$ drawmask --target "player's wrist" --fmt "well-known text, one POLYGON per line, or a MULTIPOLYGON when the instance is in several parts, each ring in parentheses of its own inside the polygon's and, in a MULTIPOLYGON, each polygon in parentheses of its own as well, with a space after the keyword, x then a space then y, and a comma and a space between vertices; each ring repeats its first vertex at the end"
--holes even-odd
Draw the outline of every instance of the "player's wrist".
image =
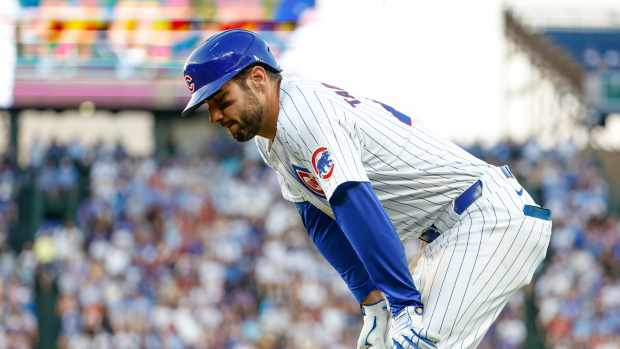
POLYGON ((364 297, 364 298, 361 305, 372 305, 380 302, 384 300, 384 298, 383 294, 379 291, 375 289, 371 291, 364 297))
POLYGON ((386 300, 383 299, 378 302, 371 304, 361 305, 361 309, 364 316, 369 316, 382 315, 386 313, 389 315, 389 311, 388 306, 386 300))

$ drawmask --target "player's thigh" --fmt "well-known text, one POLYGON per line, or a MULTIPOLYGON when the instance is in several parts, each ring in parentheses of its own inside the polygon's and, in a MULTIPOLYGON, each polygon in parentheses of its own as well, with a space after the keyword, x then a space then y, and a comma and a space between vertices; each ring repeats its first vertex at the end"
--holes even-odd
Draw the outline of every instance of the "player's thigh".
POLYGON ((430 330, 451 342, 471 332, 487 332, 489 320, 491 323, 512 294, 530 280, 531 274, 544 256, 548 242, 548 234, 543 234, 546 222, 522 217, 518 219, 491 215, 483 205, 478 205, 475 209, 469 210, 456 226, 425 248, 414 272, 414 279, 421 291, 426 306, 425 321, 430 330))
POLYGON ((469 284, 464 300, 466 306, 457 314, 451 318, 452 328, 445 339, 446 348, 475 348, 512 296, 520 289, 530 282, 535 271, 545 257, 550 237, 551 222, 529 217, 524 217, 519 225, 520 229, 509 228, 507 232, 496 236, 490 241, 495 241, 495 245, 485 263, 485 268, 478 270, 474 273, 475 281, 469 284))

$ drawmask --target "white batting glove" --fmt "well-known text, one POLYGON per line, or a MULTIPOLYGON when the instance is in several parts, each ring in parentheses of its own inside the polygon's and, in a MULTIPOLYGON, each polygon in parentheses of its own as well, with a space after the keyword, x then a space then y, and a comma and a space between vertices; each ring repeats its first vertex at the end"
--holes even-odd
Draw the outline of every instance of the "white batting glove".
POLYGON ((437 348, 436 345, 439 339, 436 335, 431 334, 423 327, 422 320, 422 316, 424 312, 424 308, 419 306, 410 306, 401 310, 397 316, 392 321, 389 331, 389 335, 394 349, 422 349, 437 348))
POLYGON ((357 349, 365 349, 369 348, 376 349, 391 349, 392 347, 389 340, 388 332, 390 316, 390 313, 385 300, 384 300, 372 305, 363 305, 362 310, 364 315, 363 320, 364 320, 362 329, 357 342, 357 349))

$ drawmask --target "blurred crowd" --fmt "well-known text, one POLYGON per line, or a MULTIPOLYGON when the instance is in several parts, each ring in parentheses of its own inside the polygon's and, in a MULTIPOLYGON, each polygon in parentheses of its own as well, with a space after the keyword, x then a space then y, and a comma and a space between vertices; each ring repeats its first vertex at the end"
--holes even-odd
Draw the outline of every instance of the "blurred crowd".
MULTIPOLYGON (((0 306, 0 348, 55 348, 52 338, 59 338, 58 348, 340 349, 351 348, 361 327, 361 311, 336 273, 324 262, 307 238, 294 207, 282 199, 273 173, 263 165, 252 144, 241 145, 213 137, 209 154, 199 157, 136 158, 128 155, 121 144, 85 147, 78 142, 33 145, 28 165, 20 169, 8 158, 0 166, 0 306), (31 239, 20 240, 10 236, 27 233, 16 224, 38 221, 31 239), (23 249, 21 253, 12 253, 10 246, 23 249)), ((508 163, 530 192, 554 212, 554 235, 547 263, 539 272, 535 284, 515 296, 487 336, 480 348, 581 348, 604 349, 620 347, 620 235, 618 219, 610 215, 607 205, 607 186, 592 158, 569 143, 548 151, 532 141, 522 144, 504 142, 491 147, 470 147, 471 152, 493 163, 508 163)))
POLYGON ((222 158, 216 155, 197 159, 174 158, 163 160, 130 158, 121 146, 85 148, 76 142, 65 145, 54 143, 47 148, 34 147, 32 159, 39 159, 26 170, 35 173, 6 181, 8 186, 33 178, 41 198, 42 221, 32 245, 24 243, 24 252, 14 257, 4 245, 3 255, 8 262, 2 277, 1 305, 10 308, 21 320, 2 319, 0 347, 28 348, 36 342, 37 316, 41 315, 40 302, 45 308, 55 298, 55 305, 45 318, 38 316, 38 325, 46 328, 45 339, 60 335, 62 348, 348 348, 355 338, 360 316, 358 306, 351 301, 346 287, 309 246, 306 234, 300 226, 296 208, 282 201, 276 180, 256 154, 233 144, 215 141, 210 148, 230 155, 222 158), (69 205, 52 200, 61 192, 84 192, 73 215, 69 205), (82 175, 90 179, 87 188, 79 189, 82 175), (8 297, 13 289, 20 291, 20 298, 8 297))

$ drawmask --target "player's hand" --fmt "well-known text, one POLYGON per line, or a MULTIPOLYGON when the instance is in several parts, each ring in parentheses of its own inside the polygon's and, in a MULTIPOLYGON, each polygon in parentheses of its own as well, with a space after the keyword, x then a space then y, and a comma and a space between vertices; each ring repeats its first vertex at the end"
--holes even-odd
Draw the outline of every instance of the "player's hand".
POLYGON ((424 327, 422 323, 422 316, 425 308, 421 307, 410 306, 401 310, 399 314, 392 320, 389 331, 389 335, 394 349, 420 349, 437 348, 436 345, 439 339, 438 336, 430 333, 424 327))
POLYGON ((365 349, 369 348, 376 349, 391 349, 392 347, 389 340, 388 333, 390 314, 385 300, 372 305, 363 305, 362 310, 364 314, 363 320, 364 320, 363 326, 357 342, 357 349, 365 349))

